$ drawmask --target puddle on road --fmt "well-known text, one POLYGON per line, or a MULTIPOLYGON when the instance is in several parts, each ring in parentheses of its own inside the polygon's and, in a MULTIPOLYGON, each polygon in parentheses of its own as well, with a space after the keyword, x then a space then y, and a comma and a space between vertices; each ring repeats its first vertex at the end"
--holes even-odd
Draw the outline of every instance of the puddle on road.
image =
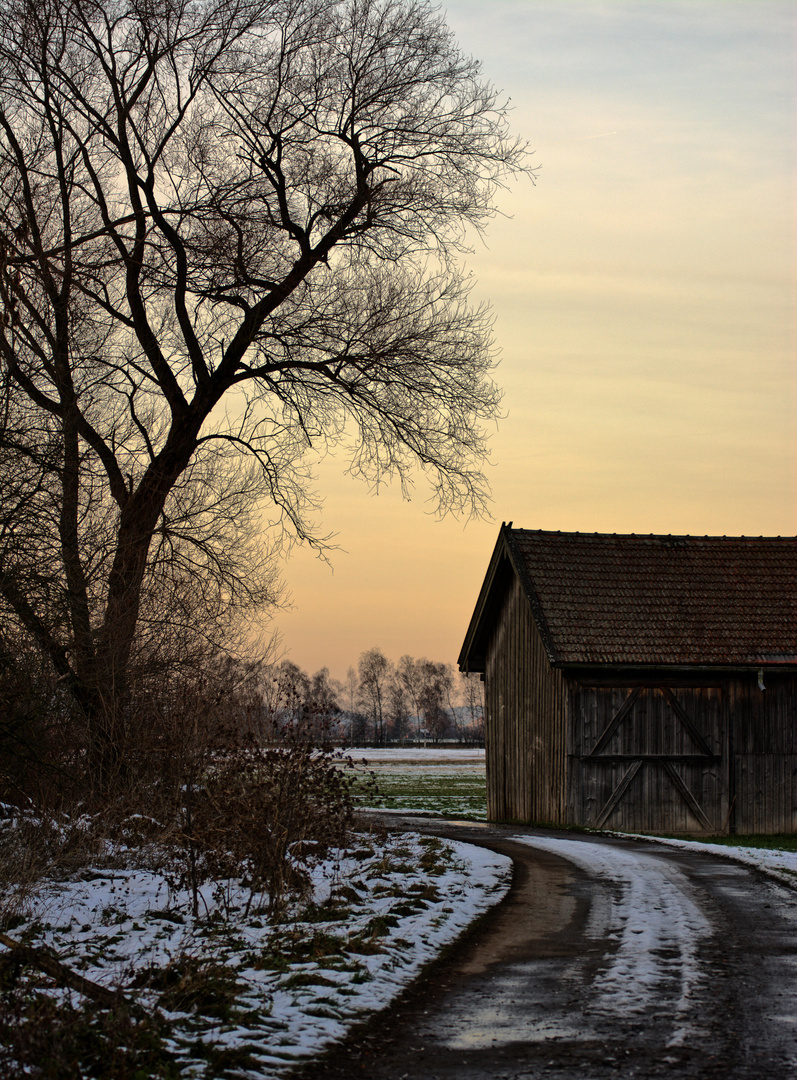
POLYGON ((579 1016, 578 1026, 574 1026, 574 1013, 563 998, 570 998, 573 991, 568 979, 562 979, 561 965, 548 961, 515 964, 499 976, 478 984, 466 993, 456 992, 441 1003, 433 1024, 420 1030, 426 1042, 434 1041, 450 1050, 484 1050, 512 1044, 591 1040, 595 1037, 579 1016))
MULTIPOLYGON (((448 1050, 488 1050, 500 1045, 516 1043, 524 1044, 537 1042, 568 1041, 587 1041, 588 1037, 586 1033, 557 1022, 537 1022, 514 1026, 508 1025, 501 1020, 494 1021, 488 1029, 478 1028, 461 1033, 458 1037, 442 1040, 442 1045, 448 1050)), ((486 1015, 475 1017, 475 1023, 480 1024, 491 1023, 488 1010, 486 1015)))

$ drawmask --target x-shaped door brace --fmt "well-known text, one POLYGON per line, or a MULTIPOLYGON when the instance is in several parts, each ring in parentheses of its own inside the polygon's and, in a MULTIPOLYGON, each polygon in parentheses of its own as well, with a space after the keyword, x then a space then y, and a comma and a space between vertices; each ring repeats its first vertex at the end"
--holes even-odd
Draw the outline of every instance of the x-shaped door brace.
MULTIPOLYGON (((644 763, 660 764, 691 811, 707 831, 713 831, 714 827, 668 756, 643 755, 632 761, 597 817, 594 827, 601 829, 623 797, 644 763)), ((599 738, 586 760, 609 760, 612 756, 603 752, 623 721, 628 716, 641 693, 642 687, 636 687, 627 698, 599 738)), ((710 747, 691 719, 679 704, 670 690, 666 688, 658 688, 698 748, 697 757, 716 758, 710 747)))

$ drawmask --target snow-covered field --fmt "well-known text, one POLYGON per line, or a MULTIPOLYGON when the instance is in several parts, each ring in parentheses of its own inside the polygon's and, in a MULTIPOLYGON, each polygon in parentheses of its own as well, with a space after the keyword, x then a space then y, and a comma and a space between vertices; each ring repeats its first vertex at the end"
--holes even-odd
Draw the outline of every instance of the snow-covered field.
MULTIPOLYGON (((198 921, 186 916, 187 896, 172 894, 161 875, 137 869, 103 868, 83 871, 78 879, 55 882, 46 889, 27 923, 14 929, 14 937, 52 948, 61 961, 94 982, 117 987, 138 1004, 166 1012, 171 1033, 169 1046, 190 1076, 214 1076, 207 1057, 218 1062, 226 1050, 248 1063, 235 1074, 262 1078, 277 1077, 292 1064, 338 1038, 358 1019, 387 1005, 447 943, 455 939, 474 918, 506 894, 511 866, 509 859, 477 847, 413 835, 374 838, 363 833, 354 849, 321 865, 315 873, 312 901, 275 929, 264 916, 214 918, 220 907, 209 888, 203 896, 208 911, 198 921), (203 991, 192 996, 188 987, 192 974, 203 991), (163 978, 170 969, 178 978, 163 978)), ((225 901, 235 909, 238 899, 233 892, 225 901)))
POLYGON ((473 763, 480 763, 483 769, 485 760, 485 750, 481 748, 461 748, 437 745, 426 747, 418 746, 414 747, 356 748, 346 749, 345 753, 355 759, 376 763, 389 763, 410 762, 420 765, 432 763, 443 763, 454 765, 462 762, 473 763))

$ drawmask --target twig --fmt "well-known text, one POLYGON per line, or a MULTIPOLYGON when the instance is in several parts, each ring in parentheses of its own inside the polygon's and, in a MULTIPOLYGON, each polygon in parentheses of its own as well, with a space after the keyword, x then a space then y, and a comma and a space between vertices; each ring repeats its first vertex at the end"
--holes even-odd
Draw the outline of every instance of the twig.
POLYGON ((28 946, 11 938, 4 933, 0 933, 0 942, 13 951, 15 959, 23 965, 29 965, 42 971, 53 978, 57 983, 75 990, 102 1006, 113 1009, 123 1008, 131 1012, 138 1013, 143 1011, 131 1002, 119 991, 111 990, 84 977, 66 966, 47 948, 28 946))

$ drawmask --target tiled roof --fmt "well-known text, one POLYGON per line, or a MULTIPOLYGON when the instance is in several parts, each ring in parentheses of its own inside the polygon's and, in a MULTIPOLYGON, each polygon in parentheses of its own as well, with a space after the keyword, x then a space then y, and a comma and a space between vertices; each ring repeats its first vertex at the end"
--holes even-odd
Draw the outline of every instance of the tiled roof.
POLYGON ((505 528, 504 532, 512 557, 536 614, 541 632, 554 661, 564 664, 677 664, 742 665, 797 664, 797 537, 775 538, 616 535, 547 532, 505 528))

